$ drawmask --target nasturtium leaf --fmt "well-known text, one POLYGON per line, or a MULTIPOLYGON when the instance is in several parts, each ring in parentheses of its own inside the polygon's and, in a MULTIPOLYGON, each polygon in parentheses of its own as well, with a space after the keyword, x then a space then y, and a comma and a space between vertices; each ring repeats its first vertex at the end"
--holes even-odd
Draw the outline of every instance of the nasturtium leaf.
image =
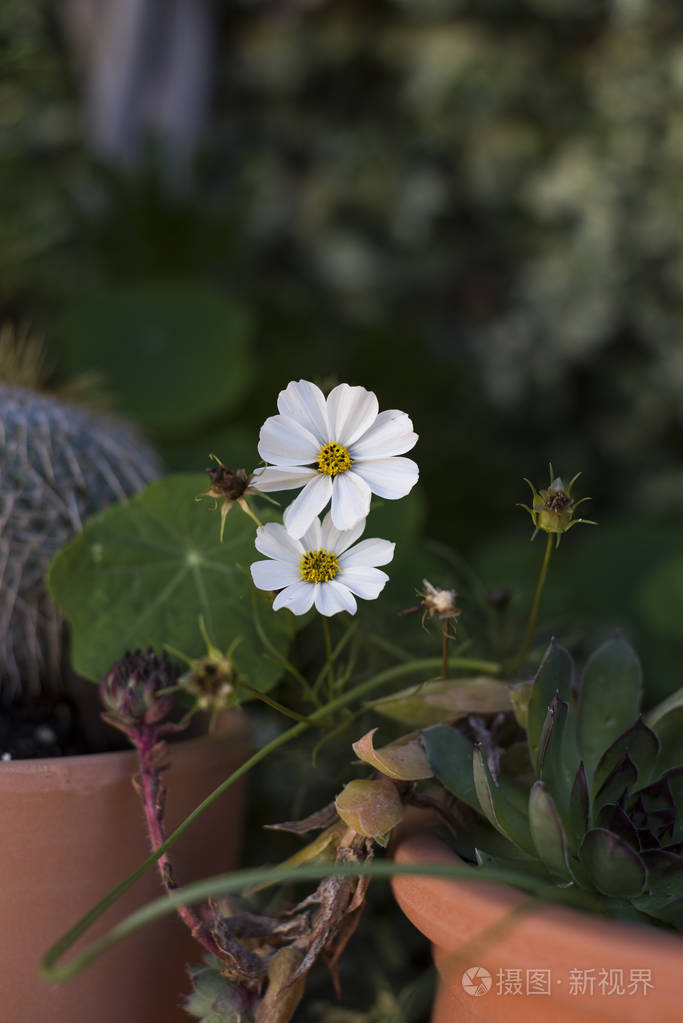
POLYGON ((593 828, 587 832, 580 849, 580 859, 588 872, 592 883, 597 890, 608 896, 628 898, 638 896, 644 889, 647 879, 647 870, 639 854, 624 841, 617 836, 602 828, 593 828))
POLYGON ((527 731, 530 755, 532 763, 536 764, 539 746, 548 708, 556 692, 559 693, 559 698, 570 703, 574 668, 572 658, 566 650, 553 642, 546 652, 534 680, 533 690, 527 707, 527 731))
POLYGON ((624 732, 636 722, 639 712, 642 687, 642 672, 640 663, 632 648, 622 637, 617 635, 599 648, 591 657, 586 666, 579 694, 577 714, 577 740, 580 754, 589 777, 606 749, 624 732))
POLYGON ((541 781, 536 781, 532 787, 529 796, 529 824, 534 845, 540 858, 549 871, 554 875, 565 880, 573 880, 568 864, 566 836, 555 804, 545 784, 541 781))
POLYGON ((62 361, 67 373, 91 369, 102 375, 106 389, 113 394, 118 410, 131 416, 148 429, 165 437, 183 438, 185 432, 225 413, 244 397, 251 382, 253 369, 249 348, 250 327, 247 312, 238 302, 216 289, 198 281, 160 280, 138 284, 118 286, 80 294, 68 309, 61 324, 62 361))
POLYGON ((194 497, 206 487, 206 479, 193 474, 166 477, 124 503, 109 508, 87 522, 83 531, 53 559, 48 578, 50 593, 71 626, 73 667, 81 674, 99 681, 112 663, 128 649, 153 647, 159 651, 167 643, 192 658, 207 653, 198 625, 201 616, 214 643, 224 651, 239 639, 233 658, 246 684, 263 691, 269 689, 283 672, 276 659, 285 654, 295 621, 288 611, 274 612, 268 599, 253 587, 248 565, 259 557, 254 547, 255 524, 236 506, 228 516, 223 543, 219 544, 219 515, 211 513, 209 502, 197 503, 194 497), (267 649, 258 633, 257 620, 271 649, 267 649))
POLYGON ((424 730, 421 734, 421 739, 431 765, 438 779, 446 789, 474 809, 481 812, 481 808, 474 784, 473 773, 473 746, 471 741, 455 728, 440 723, 424 730))

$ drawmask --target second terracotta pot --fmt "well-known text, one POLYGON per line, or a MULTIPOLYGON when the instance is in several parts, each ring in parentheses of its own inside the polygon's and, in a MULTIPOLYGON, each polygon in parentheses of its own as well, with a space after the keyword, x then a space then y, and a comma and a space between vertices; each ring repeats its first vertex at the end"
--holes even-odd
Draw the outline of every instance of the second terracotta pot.
MULTIPOLYGON (((620 923, 578 911, 545 904, 510 887, 468 880, 396 875, 392 883, 397 901, 410 920, 431 941, 440 980, 431 1023, 452 1023, 470 1020, 512 1023, 608 1023, 677 1023, 681 1018, 681 975, 683 963, 683 938, 656 928, 620 923)), ((451 850, 436 838, 427 834, 408 837, 395 851, 397 863, 442 863, 465 866, 451 850)))
MULTIPOLYGON (((179 1007, 182 995, 190 990, 184 964, 201 960, 202 951, 175 916, 166 917, 114 947, 73 980, 49 986, 38 974, 39 960, 49 946, 149 855, 142 808, 130 782, 138 764, 134 752, 0 763, 0 1002, 2 1023, 158 1023, 187 1023, 189 1016, 179 1007)), ((163 775, 168 789, 167 819, 168 833, 248 755, 247 719, 236 713, 226 722, 220 735, 173 744, 169 749, 170 769, 163 775)), ((236 868, 243 828, 244 788, 241 784, 230 789, 188 829, 171 851, 180 884, 236 868)), ((77 948, 88 944, 133 910, 163 893, 155 870, 150 870, 94 925, 77 948)))

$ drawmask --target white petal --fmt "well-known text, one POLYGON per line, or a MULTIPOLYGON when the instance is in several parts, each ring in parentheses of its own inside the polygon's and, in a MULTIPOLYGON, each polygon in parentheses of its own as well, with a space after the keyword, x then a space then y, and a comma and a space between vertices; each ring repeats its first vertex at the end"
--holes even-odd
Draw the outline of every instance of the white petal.
POLYGON ((320 449, 320 445, 314 435, 304 426, 288 416, 280 415, 269 417, 260 429, 258 450, 262 459, 275 465, 296 466, 317 461, 320 449))
POLYGON ((413 448, 419 437, 413 430, 413 425, 408 415, 398 410, 388 410, 380 413, 369 429, 351 446, 350 453, 352 459, 373 458, 384 458, 394 455, 400 455, 413 448))
POLYGON ((334 477, 332 493, 331 515, 333 524, 341 531, 352 529, 367 517, 370 508, 371 494, 369 485, 351 470, 334 477))
POLYGON ((287 508, 283 515, 283 521, 286 529, 293 536, 298 538, 304 534, 320 511, 324 508, 330 499, 333 490, 331 477, 317 473, 315 478, 308 482, 302 491, 287 508))
POLYGON ((354 471, 368 484, 372 491, 380 497, 388 499, 396 499, 406 496, 418 480, 419 472, 417 464, 411 459, 400 457, 390 457, 392 458, 360 460, 354 462, 354 471))
POLYGON ((277 406, 280 413, 293 419, 308 429, 315 437, 320 447, 330 439, 325 397, 320 389, 314 384, 305 380, 291 381, 285 390, 281 391, 278 397, 277 406))
POLYGON ((340 384, 331 391, 327 399, 327 412, 330 429, 330 440, 348 447, 370 428, 377 416, 379 408, 376 395, 362 387, 340 384))
POLYGON ((278 523, 268 523, 257 529, 255 543, 256 549, 266 556, 288 565, 298 565, 304 552, 300 542, 289 535, 284 527, 278 523))
POLYGON ((273 609, 276 611, 283 607, 288 608, 294 615, 301 615, 306 613, 312 607, 315 596, 316 584, 312 584, 304 581, 300 581, 283 589, 276 597, 273 603, 273 609))
POLYGON ((389 575, 377 568, 358 566, 344 569, 338 576, 340 583, 349 588, 351 592, 364 599, 372 600, 377 598, 389 579, 389 575))
POLYGON ((250 485, 254 489, 265 493, 298 488, 303 486, 318 475, 318 470, 303 466, 279 467, 267 467, 256 470, 250 485))
POLYGON ((333 523, 330 511, 323 520, 321 528, 321 544, 323 548, 339 555, 341 554, 356 541, 365 529, 366 522, 365 518, 361 518, 353 528, 345 530, 338 530, 333 523))
POLYGON ((311 524, 305 532, 299 541, 302 545, 305 551, 310 550, 319 550, 325 546, 322 542, 320 519, 316 516, 311 524))
POLYGON ((257 588, 265 590, 277 590, 300 581, 300 575, 298 570, 295 566, 269 560, 252 563, 250 567, 253 581, 257 588))
POLYGON ((355 599, 348 588, 335 580, 316 585, 315 606, 321 615, 330 616, 342 611, 347 611, 352 614, 356 613, 357 607, 355 599))
POLYGON ((395 547, 395 543, 380 538, 370 538, 363 541, 339 557, 339 565, 345 572, 347 568, 359 566, 372 567, 388 564, 393 558, 395 547))

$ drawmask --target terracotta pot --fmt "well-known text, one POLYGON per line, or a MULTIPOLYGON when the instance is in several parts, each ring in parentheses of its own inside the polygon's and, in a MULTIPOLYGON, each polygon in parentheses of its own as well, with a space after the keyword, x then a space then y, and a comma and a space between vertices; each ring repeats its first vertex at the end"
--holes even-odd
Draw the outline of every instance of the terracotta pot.
MULTIPOLYGON (((468 1020, 538 1023, 595 1023, 599 1021, 677 1023, 681 1018, 681 976, 683 969, 683 939, 658 929, 607 920, 575 910, 550 906, 505 885, 414 876, 396 876, 392 882, 397 902, 414 925, 432 941, 434 957, 440 979, 431 1023, 451 1023, 468 1020)), ((432 835, 416 835, 401 843, 394 854, 397 863, 441 862, 464 865, 450 849, 432 835)))
MULTIPOLYGON (((185 963, 200 960, 203 953, 179 919, 171 915, 132 936, 100 958, 76 978, 59 985, 48 985, 38 974, 39 959, 48 947, 150 854, 142 811, 131 781, 137 766, 136 754, 132 751, 75 757, 18 761, 0 764, 0 950, 0 1017, 4 1023, 157 1023, 188 1023, 189 1017, 179 1006, 181 995, 189 990, 185 963)), ((167 822, 169 831, 245 759, 249 748, 246 718, 234 713, 217 736, 177 743, 169 747, 167 822)), ((199 818, 171 850, 179 884, 229 870, 237 865, 243 825, 243 786, 230 789, 199 818)), ((133 910, 163 893, 156 871, 151 870, 126 893, 82 939, 83 946, 133 910)))

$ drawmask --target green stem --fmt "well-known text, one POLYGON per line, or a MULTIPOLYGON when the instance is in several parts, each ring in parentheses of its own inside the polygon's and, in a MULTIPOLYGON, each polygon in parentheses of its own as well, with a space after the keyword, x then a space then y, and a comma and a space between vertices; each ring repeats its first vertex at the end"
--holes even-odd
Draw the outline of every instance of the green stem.
POLYGON ((300 714, 286 707, 263 692, 252 687, 243 682, 238 682, 238 689, 242 690, 249 693, 275 710, 287 717, 296 721, 308 724, 311 723, 310 718, 300 714))
MULTIPOLYGON (((49 949, 44 960, 45 970, 49 970, 92 924, 132 886, 181 836, 193 822, 231 786, 274 751, 297 737, 330 714, 378 688, 406 675, 422 671, 433 671, 441 666, 441 658, 426 658, 412 661, 390 668, 343 694, 327 705, 315 711, 307 721, 296 724, 256 752, 206 797, 144 862, 89 911, 64 935, 49 949)), ((479 671, 496 674, 501 670, 497 663, 457 658, 452 658, 449 663, 451 668, 479 671)), ((71 964, 49 974, 55 979, 62 979, 78 971, 73 968, 76 963, 84 965, 94 956, 84 953, 71 964)))
POLYGON ((444 619, 442 626, 442 665, 441 678, 445 681, 447 678, 448 656, 448 644, 449 640, 448 629, 448 619, 444 619))
POLYGON ((511 661, 506 664, 506 668, 513 668, 522 663, 531 646, 538 616, 541 598, 547 577, 554 539, 554 534, 548 533, 544 556, 530 612, 523 644, 519 652, 511 661))
POLYGON ((327 617, 321 616, 324 634, 326 657, 326 669, 328 694, 329 700, 334 699, 335 682, 334 669, 334 657, 332 647, 329 623, 327 617))
POLYGON ((63 966, 55 965, 67 947, 63 938, 50 948, 42 960, 41 971, 44 978, 53 983, 71 978, 110 947, 140 928, 184 906, 204 901, 208 898, 239 892, 265 884, 321 880, 329 876, 387 878, 399 875, 415 875, 467 880, 512 883, 531 894, 559 904, 578 905, 589 909, 604 908, 604 900, 600 903, 588 893, 558 887, 552 883, 518 873, 512 879, 508 869, 462 865, 426 863, 422 864, 400 864, 387 860, 368 863, 344 863, 308 864, 291 868, 271 867, 240 870, 228 875, 220 875, 179 888, 174 894, 157 899, 135 911, 63 966))

